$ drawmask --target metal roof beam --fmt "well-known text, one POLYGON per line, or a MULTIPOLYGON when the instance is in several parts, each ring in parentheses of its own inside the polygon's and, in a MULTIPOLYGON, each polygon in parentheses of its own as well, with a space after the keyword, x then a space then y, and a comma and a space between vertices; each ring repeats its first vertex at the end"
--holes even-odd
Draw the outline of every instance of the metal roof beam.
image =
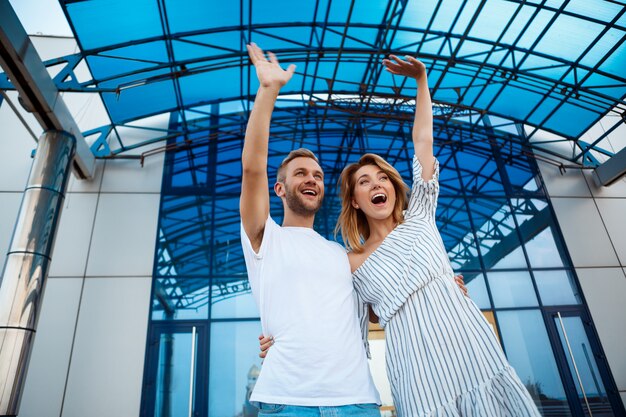
POLYGON ((94 173, 95 165, 95 159, 83 137, 72 115, 66 106, 60 94, 8 0, 0 0, 0 64, 9 76, 25 105, 33 114, 44 130, 54 130, 67 132, 75 137, 77 146, 73 164, 73 170, 76 176, 82 179, 91 179, 94 173))

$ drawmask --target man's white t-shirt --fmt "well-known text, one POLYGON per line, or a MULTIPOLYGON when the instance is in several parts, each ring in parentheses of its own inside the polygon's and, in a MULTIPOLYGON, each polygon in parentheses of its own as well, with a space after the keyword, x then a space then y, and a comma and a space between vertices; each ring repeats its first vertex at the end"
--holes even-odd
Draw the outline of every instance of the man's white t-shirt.
POLYGON ((262 244, 256 254, 245 232, 241 227, 241 238, 250 284, 260 312, 263 335, 274 336, 274 343, 265 359, 250 400, 256 402, 309 406, 334 406, 365 403, 381 403, 370 373, 357 316, 357 309, 347 253, 339 244, 327 240, 310 228, 298 227, 280 227, 270 216, 266 222, 262 244))

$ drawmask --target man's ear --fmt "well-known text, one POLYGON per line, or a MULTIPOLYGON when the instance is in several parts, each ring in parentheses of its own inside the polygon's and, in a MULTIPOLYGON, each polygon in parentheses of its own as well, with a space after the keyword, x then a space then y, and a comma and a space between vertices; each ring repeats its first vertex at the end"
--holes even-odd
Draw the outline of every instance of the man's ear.
POLYGON ((284 184, 280 182, 276 182, 274 185, 274 190, 277 196, 281 198, 284 197, 285 193, 285 188, 284 184))

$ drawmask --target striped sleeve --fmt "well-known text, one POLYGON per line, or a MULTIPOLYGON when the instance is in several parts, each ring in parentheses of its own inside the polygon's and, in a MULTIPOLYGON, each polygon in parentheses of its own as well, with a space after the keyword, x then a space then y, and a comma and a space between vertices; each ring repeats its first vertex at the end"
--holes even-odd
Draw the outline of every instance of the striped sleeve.
POLYGON ((437 199, 439 191, 439 161, 435 158, 434 166, 435 170, 432 179, 425 181, 422 177, 422 167, 416 155, 413 160, 413 186, 410 197, 408 207, 404 217, 415 216, 434 218, 437 204, 437 199))
POLYGON ((368 304, 364 302, 358 292, 359 291, 354 290, 356 304, 359 323, 360 324, 362 340, 365 350, 368 359, 371 359, 371 355, 369 347, 368 335, 369 329, 369 311, 368 304))

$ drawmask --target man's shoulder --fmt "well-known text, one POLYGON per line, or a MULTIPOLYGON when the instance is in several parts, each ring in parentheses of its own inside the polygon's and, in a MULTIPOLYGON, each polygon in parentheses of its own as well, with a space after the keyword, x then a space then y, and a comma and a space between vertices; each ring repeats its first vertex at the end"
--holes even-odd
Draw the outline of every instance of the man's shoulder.
POLYGON ((337 242, 333 240, 327 239, 325 239, 329 244, 331 246, 338 251, 347 256, 347 252, 345 248, 340 244, 337 242))
POLYGON ((342 261, 348 261, 348 257, 346 249, 340 244, 337 242, 333 240, 325 239, 324 237, 325 244, 329 251, 337 258, 334 259, 339 259, 342 261))

